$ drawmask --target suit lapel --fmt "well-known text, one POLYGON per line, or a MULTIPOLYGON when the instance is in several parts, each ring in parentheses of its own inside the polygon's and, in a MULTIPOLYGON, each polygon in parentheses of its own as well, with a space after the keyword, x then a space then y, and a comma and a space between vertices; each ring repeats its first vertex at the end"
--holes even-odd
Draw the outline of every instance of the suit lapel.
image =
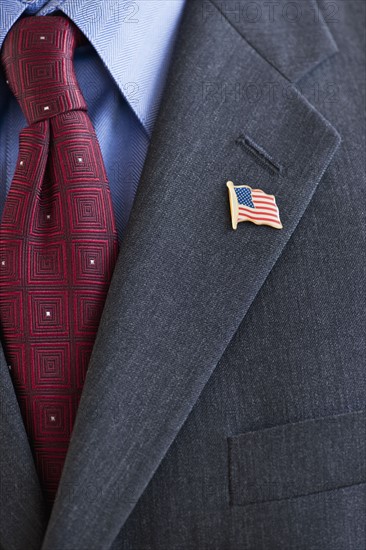
POLYGON ((46 527, 45 518, 44 503, 29 444, 27 438, 19 407, 17 402, 7 364, 1 347, 0 352, 0 389, 1 393, 0 436, 1 445, 0 462, 0 487, 1 495, 0 518, 0 547, 5 550, 39 550, 46 527))
MULTIPOLYGON (((301 218, 339 143, 338 133, 288 82, 291 68, 282 58, 267 60, 262 53, 267 50, 266 33, 262 34, 261 53, 245 37, 245 30, 238 28, 213 5, 203 2, 188 2, 186 8, 162 105, 126 237, 119 256, 95 344, 59 489, 42 550, 78 548, 109 548, 177 434, 259 290, 301 218), (226 183, 228 179, 276 194, 284 230, 278 230, 244 223, 234 232, 231 228, 226 183), (277 93, 268 95, 268 82, 277 93)), ((324 26, 317 28, 319 53, 315 56, 311 30, 307 29, 311 62, 304 65, 308 70, 336 49, 324 26)), ((306 43, 302 34, 300 42, 302 49, 306 43)))
POLYGON ((223 18, 227 20, 246 40, 253 48, 282 74, 289 82, 296 82, 320 63, 338 51, 337 46, 320 10, 316 0, 295 0, 291 2, 287 0, 279 0, 271 4, 264 1, 255 4, 252 0, 231 0, 224 2, 220 0, 212 0, 203 4, 203 14, 207 19, 217 9, 223 18))

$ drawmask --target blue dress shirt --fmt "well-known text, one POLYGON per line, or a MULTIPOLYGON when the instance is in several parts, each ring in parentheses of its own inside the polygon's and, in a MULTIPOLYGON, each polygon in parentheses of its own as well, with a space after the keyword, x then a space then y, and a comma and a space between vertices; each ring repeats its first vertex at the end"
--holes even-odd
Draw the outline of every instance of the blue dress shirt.
MULTIPOLYGON (((176 34, 185 0, 0 0, 0 49, 9 30, 21 15, 46 15, 58 10, 64 13, 76 24, 89 40, 88 44, 77 49, 75 56, 75 72, 88 106, 88 111, 99 141, 109 180, 118 233, 120 241, 126 227, 142 170, 163 90, 176 34)), ((18 103, 6 85, 4 73, 0 65, 0 211, 1 215, 14 172, 18 155, 18 134, 27 123, 18 103)))

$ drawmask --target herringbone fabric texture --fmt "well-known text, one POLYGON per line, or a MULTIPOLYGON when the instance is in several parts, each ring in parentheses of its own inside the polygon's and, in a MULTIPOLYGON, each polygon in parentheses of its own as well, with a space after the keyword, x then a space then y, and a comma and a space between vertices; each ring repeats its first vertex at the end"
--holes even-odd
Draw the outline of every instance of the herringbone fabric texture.
POLYGON ((29 17, 18 21, 7 36, 2 51, 2 58, 9 85, 17 98, 29 124, 20 134, 18 163, 6 201, 0 227, 0 317, 4 347, 24 421, 47 502, 51 508, 57 490, 89 361, 118 252, 118 241, 108 182, 99 145, 74 73, 73 54, 82 37, 76 26, 64 16, 29 17))

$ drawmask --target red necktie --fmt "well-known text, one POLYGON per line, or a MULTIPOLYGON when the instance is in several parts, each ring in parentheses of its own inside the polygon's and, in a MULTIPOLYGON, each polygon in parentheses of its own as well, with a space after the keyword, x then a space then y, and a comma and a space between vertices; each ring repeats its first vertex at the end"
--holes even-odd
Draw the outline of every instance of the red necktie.
POLYGON ((76 26, 63 16, 32 16, 18 20, 6 38, 1 54, 9 85, 19 102, 29 125, 21 131, 18 162, 4 208, 0 228, 0 318, 5 355, 11 369, 15 389, 42 486, 50 509, 54 500, 66 454, 89 360, 118 252, 118 241, 108 182, 99 145, 74 73, 73 54, 82 37, 76 26))

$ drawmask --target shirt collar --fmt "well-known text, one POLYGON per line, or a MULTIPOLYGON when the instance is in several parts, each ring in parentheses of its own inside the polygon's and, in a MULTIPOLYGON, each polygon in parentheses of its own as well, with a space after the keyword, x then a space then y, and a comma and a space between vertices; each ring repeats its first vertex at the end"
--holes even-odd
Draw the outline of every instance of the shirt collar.
MULTIPOLYGON (((37 15, 46 15, 58 9, 67 15, 83 32, 95 49, 113 78, 121 92, 150 136, 159 106, 174 43, 174 39, 183 9, 185 0, 49 0, 37 13, 37 15)), ((0 19, 2 23, 0 31, 0 48, 7 33, 15 22, 33 3, 41 5, 45 2, 41 0, 10 0, 0 0, 0 19)))

